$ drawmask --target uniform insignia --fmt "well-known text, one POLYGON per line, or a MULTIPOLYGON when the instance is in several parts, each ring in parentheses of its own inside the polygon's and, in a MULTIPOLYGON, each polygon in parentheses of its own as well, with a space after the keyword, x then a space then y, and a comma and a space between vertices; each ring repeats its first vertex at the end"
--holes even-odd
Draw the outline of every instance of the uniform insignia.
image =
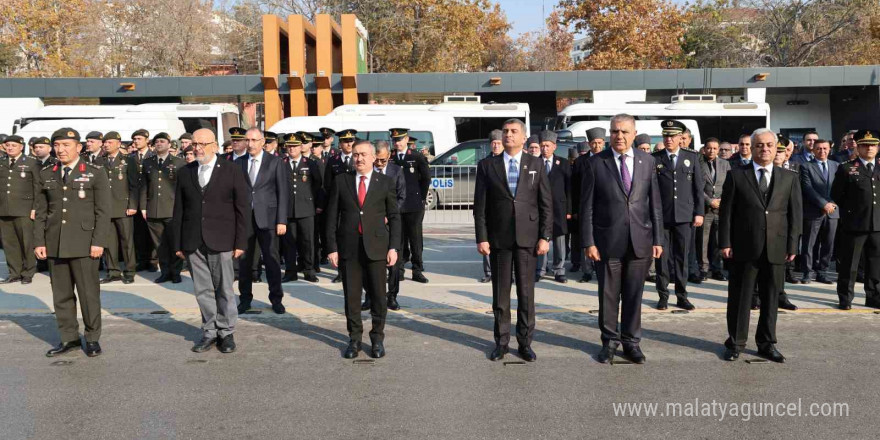
POLYGON ((657 164, 656 168, 657 168, 658 171, 662 170, 664 168, 663 164, 657 164))
POLYGON ((73 137, 75 136, 73 132, 72 131, 68 131, 67 134, 68 137, 73 137))
POLYGON ((684 165, 687 167, 690 167, 691 163, 689 159, 685 159, 684 161, 684 165))
POLYGON ((560 161, 558 160, 556 160, 555 163, 556 165, 560 165, 560 161))

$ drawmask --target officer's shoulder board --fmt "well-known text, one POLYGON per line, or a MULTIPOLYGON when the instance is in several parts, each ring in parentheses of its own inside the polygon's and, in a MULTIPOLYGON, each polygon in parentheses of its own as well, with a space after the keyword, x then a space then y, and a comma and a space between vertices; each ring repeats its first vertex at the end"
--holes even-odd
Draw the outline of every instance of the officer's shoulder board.
POLYGON ((97 170, 102 170, 103 168, 103 166, 98 164, 86 162, 87 167, 90 168, 97 170))

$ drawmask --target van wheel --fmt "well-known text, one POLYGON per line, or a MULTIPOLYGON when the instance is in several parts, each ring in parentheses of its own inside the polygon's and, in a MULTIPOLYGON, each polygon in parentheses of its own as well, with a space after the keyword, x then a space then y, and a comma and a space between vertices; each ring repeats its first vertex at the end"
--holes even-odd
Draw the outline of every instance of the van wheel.
POLYGON ((426 198, 426 210, 431 210, 436 208, 438 204, 438 193, 432 189, 427 192, 426 198))

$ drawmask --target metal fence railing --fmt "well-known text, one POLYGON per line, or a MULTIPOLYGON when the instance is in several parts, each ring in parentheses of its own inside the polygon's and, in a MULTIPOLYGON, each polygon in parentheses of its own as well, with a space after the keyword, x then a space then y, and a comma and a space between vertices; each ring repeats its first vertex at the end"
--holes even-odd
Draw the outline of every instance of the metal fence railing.
POLYGON ((424 223, 427 224, 473 225, 473 199, 477 165, 436 165, 431 167, 431 173, 432 177, 427 196, 427 206, 424 223))

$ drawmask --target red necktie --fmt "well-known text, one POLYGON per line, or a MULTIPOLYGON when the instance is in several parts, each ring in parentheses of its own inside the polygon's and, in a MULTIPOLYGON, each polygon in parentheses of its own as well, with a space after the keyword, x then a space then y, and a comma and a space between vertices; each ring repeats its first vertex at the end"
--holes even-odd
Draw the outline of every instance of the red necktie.
MULTIPOLYGON (((358 189, 358 198, 359 206, 362 210, 364 203, 365 199, 367 190, 365 184, 366 176, 360 176, 360 181, 358 189)), ((363 231, 361 222, 359 221, 358 231, 362 236, 363 231)))

